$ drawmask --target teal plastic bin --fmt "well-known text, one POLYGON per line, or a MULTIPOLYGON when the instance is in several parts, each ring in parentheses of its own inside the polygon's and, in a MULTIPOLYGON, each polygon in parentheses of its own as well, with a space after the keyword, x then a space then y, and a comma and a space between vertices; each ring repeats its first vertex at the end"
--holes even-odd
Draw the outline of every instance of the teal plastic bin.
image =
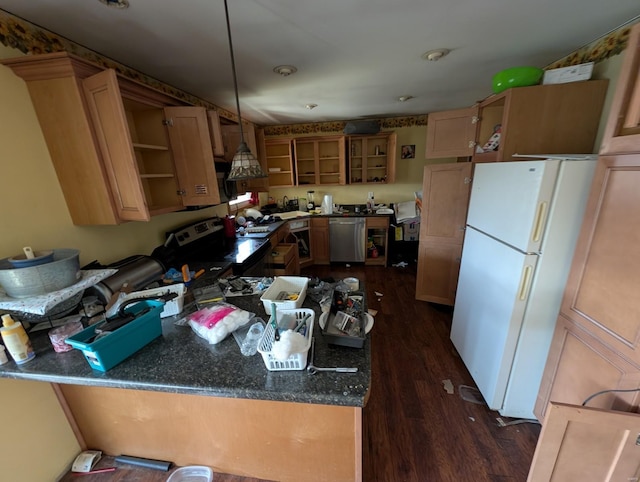
POLYGON ((91 368, 104 372, 112 368, 161 335, 162 331, 160 314, 164 306, 163 302, 150 300, 139 302, 126 309, 126 313, 136 314, 150 307, 150 311, 114 331, 110 334, 91 343, 87 342, 95 336, 95 330, 105 322, 98 323, 89 327, 78 333, 67 338, 66 342, 74 348, 81 350, 91 368))

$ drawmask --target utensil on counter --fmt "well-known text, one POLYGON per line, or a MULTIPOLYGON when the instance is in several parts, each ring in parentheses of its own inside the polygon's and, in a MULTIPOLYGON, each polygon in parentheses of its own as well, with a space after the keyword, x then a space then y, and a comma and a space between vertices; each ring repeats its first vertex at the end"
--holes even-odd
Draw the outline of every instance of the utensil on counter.
POLYGON ((313 375, 319 372, 327 372, 350 373, 354 373, 358 372, 358 368, 354 367, 346 368, 348 367, 319 367, 314 365, 315 339, 312 339, 311 350, 311 358, 309 363, 307 367, 308 372, 313 375))
POLYGON ((276 305, 275 303, 271 303, 271 320, 270 320, 273 325, 274 329, 274 338, 275 342, 280 340, 280 336, 277 319, 276 315, 277 309, 276 305))

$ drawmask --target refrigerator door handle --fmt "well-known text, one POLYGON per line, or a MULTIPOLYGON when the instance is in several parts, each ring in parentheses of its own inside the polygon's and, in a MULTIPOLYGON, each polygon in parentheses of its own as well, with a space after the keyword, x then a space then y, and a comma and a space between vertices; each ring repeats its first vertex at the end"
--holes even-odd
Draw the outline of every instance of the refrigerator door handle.
POLYGON ((528 293, 533 271, 533 267, 531 265, 527 265, 524 269, 520 285, 518 292, 518 297, 521 301, 525 300, 528 293))
POLYGON ((535 242, 539 242, 541 238, 546 218, 547 209, 548 203, 545 201, 539 203, 534 223, 534 227, 532 239, 535 242))

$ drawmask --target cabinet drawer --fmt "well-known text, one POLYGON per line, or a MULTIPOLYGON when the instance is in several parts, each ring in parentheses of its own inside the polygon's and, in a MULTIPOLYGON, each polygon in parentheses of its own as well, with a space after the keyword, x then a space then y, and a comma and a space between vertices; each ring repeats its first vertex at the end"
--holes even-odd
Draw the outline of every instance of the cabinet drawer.
POLYGON ((366 220, 366 226, 369 228, 387 228, 389 224, 389 218, 385 216, 386 217, 367 217, 366 220))
POLYGON ((288 265, 293 259, 295 255, 295 251, 298 247, 294 244, 282 243, 273 248, 270 260, 270 264, 271 264, 277 267, 284 267, 288 265))

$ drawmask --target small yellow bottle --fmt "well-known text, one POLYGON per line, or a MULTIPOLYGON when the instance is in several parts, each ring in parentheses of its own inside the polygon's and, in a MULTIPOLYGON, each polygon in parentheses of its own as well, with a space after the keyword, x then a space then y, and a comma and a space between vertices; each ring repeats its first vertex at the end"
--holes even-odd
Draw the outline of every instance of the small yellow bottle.
POLYGON ((14 360, 18 364, 22 364, 32 360, 35 356, 30 340, 22 324, 12 319, 11 315, 7 314, 1 316, 3 326, 0 331, 4 344, 14 360))

